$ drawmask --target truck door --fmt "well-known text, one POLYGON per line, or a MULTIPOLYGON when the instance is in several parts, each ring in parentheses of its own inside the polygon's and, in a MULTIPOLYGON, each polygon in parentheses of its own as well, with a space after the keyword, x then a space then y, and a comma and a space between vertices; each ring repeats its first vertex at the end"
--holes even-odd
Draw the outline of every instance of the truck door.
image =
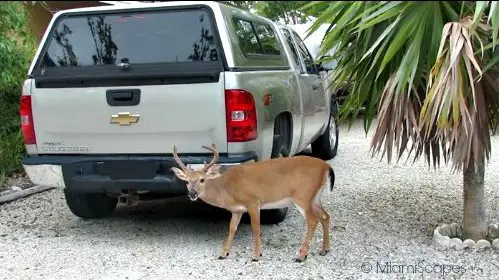
POLYGON ((296 149, 301 150, 306 147, 306 143, 310 138, 307 131, 310 128, 305 124, 309 123, 314 113, 314 103, 313 96, 309 94, 310 90, 309 91, 310 85, 308 80, 303 74, 305 68, 301 58, 296 44, 290 31, 286 28, 280 28, 284 38, 284 42, 289 48, 292 56, 291 61, 293 68, 297 71, 296 76, 299 86, 298 90, 300 94, 301 98, 302 113, 301 115, 303 119, 301 120, 300 124, 294 124, 295 136, 299 130, 300 134, 298 139, 294 139, 298 144, 296 149))
POLYGON ((316 68, 312 57, 304 43, 297 33, 293 31, 292 33, 297 50, 301 60, 302 67, 302 71, 300 74, 302 82, 304 99, 308 100, 306 115, 305 119, 306 123, 304 126, 304 141, 309 145, 313 137, 318 136, 317 133, 328 119, 328 114, 329 110, 326 106, 327 102, 326 101, 325 92, 323 82, 318 69, 316 68))

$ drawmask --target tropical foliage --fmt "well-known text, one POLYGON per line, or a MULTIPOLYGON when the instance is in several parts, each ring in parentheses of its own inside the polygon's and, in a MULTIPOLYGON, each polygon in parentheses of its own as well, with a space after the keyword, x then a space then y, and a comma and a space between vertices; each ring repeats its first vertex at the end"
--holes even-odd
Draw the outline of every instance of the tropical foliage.
POLYGON ((239 8, 247 10, 249 10, 251 6, 252 7, 254 1, 217 1, 224 4, 233 6, 239 8))
POLYGON ((481 1, 477 2, 451 1, 422 2, 418 1, 334 1, 315 1, 304 6, 302 10, 323 11, 309 30, 310 35, 326 22, 330 26, 321 44, 320 55, 332 50, 336 51, 331 58, 337 61, 336 69, 332 73, 332 84, 346 84, 349 94, 340 112, 342 119, 351 123, 358 115, 363 105, 367 104, 364 116, 364 127, 367 134, 377 114, 377 123, 371 145, 373 156, 381 152, 391 162, 394 153, 398 161, 408 149, 407 160, 413 154, 414 161, 421 157, 436 168, 442 160, 446 163, 452 162, 453 170, 464 170, 465 182, 471 182, 467 176, 482 180, 474 186, 465 186, 465 213, 464 223, 466 236, 483 237, 485 224, 483 211, 483 201, 466 199, 480 196, 483 192, 483 160, 490 157, 490 130, 494 131, 498 123, 499 91, 497 66, 498 58, 499 2, 481 1))
POLYGON ((31 57, 35 48, 35 43, 27 31, 26 26, 27 18, 27 14, 21 2, 7 2, 0 5, 0 50, 0 67, 1 71, 0 80, 0 187, 6 175, 19 171, 21 166, 21 161, 24 150, 24 146, 22 142, 22 136, 19 129, 20 125, 19 114, 19 97, 23 80, 27 71, 31 57))
POLYGON ((294 25, 306 23, 310 20, 310 16, 314 16, 320 13, 315 10, 310 10, 306 13, 298 9, 309 2, 305 1, 220 1, 220 2, 250 11, 253 11, 258 14, 274 21, 280 21, 286 24, 294 25))
POLYGON ((309 2, 305 1, 255 1, 254 8, 258 14, 275 21, 281 21, 286 24, 293 25, 306 23, 308 20, 308 15, 298 9, 309 2))

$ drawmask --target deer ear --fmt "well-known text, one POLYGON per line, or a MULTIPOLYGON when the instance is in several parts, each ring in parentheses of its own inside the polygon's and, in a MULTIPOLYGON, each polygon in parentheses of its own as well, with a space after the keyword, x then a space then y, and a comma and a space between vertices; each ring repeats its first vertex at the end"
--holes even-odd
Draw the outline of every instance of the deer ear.
POLYGON ((171 168, 171 169, 179 179, 184 180, 182 181, 187 181, 187 177, 185 172, 182 170, 178 168, 174 167, 171 168))
POLYGON ((212 179, 220 176, 221 175, 220 171, 221 165, 218 165, 216 164, 212 166, 206 171, 206 175, 208 179, 212 179))

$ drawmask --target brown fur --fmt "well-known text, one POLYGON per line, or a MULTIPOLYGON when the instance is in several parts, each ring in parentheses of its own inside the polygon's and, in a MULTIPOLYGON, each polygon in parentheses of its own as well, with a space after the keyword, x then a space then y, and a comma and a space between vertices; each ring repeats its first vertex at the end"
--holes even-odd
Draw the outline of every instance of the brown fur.
MULTIPOLYGON (((229 252, 242 215, 246 210, 250 216, 254 245, 253 260, 259 260, 261 256, 260 217, 260 209, 265 204, 279 201, 289 198, 296 205, 303 210, 307 225, 307 232, 298 254, 297 261, 302 261, 306 259, 311 241, 317 225, 320 221, 323 228, 323 247, 320 254, 325 255, 329 250, 329 215, 319 201, 314 201, 320 190, 325 184, 328 177, 330 167, 328 163, 316 158, 305 156, 300 156, 285 158, 278 158, 259 162, 242 164, 230 168, 221 175, 218 171, 219 166, 213 164, 219 156, 213 145, 211 150, 215 153, 215 159, 202 170, 196 171, 187 169, 183 170, 173 168, 178 178, 188 182, 188 187, 190 192, 199 194, 199 198, 209 204, 226 209, 232 213, 228 236, 223 247, 220 259, 226 258, 229 252), (201 179, 205 179, 204 183, 200 183, 201 179)), ((176 157, 176 151, 174 147, 174 154, 176 157)), ((180 161, 179 166, 183 165, 180 161)))

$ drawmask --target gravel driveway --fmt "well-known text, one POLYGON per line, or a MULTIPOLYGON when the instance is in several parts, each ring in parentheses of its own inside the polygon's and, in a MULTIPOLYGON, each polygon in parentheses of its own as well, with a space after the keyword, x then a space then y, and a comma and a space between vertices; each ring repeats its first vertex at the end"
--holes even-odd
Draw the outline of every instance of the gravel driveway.
MULTIPOLYGON (((414 165, 387 165, 385 159, 371 159, 368 153, 370 136, 365 138, 360 121, 351 130, 341 129, 338 156, 331 162, 336 171, 337 183, 332 195, 323 199, 332 217, 331 252, 325 258, 318 255, 322 235, 321 226, 317 230, 308 260, 302 264, 291 261, 298 249, 305 230, 303 218, 295 208, 291 208, 285 221, 278 225, 262 226, 263 260, 257 263, 251 262, 251 230, 249 225, 243 223, 238 230, 230 256, 225 260, 216 260, 226 235, 230 216, 225 212, 180 198, 164 201, 146 202, 134 208, 119 208, 113 217, 96 221, 83 221, 72 215, 66 207, 61 190, 53 190, 11 203, 0 206, 0 279, 249 279, 436 279, 497 279, 499 272, 499 250, 489 249, 481 252, 444 250, 431 246, 432 231, 439 223, 449 223, 461 220, 462 198, 462 179, 460 174, 453 174, 447 166, 438 170, 428 169, 421 160, 414 165), (391 265, 391 273, 387 272, 386 264, 391 265)), ((492 159, 486 170, 487 215, 489 220, 499 221, 499 137, 493 137, 492 159)))

